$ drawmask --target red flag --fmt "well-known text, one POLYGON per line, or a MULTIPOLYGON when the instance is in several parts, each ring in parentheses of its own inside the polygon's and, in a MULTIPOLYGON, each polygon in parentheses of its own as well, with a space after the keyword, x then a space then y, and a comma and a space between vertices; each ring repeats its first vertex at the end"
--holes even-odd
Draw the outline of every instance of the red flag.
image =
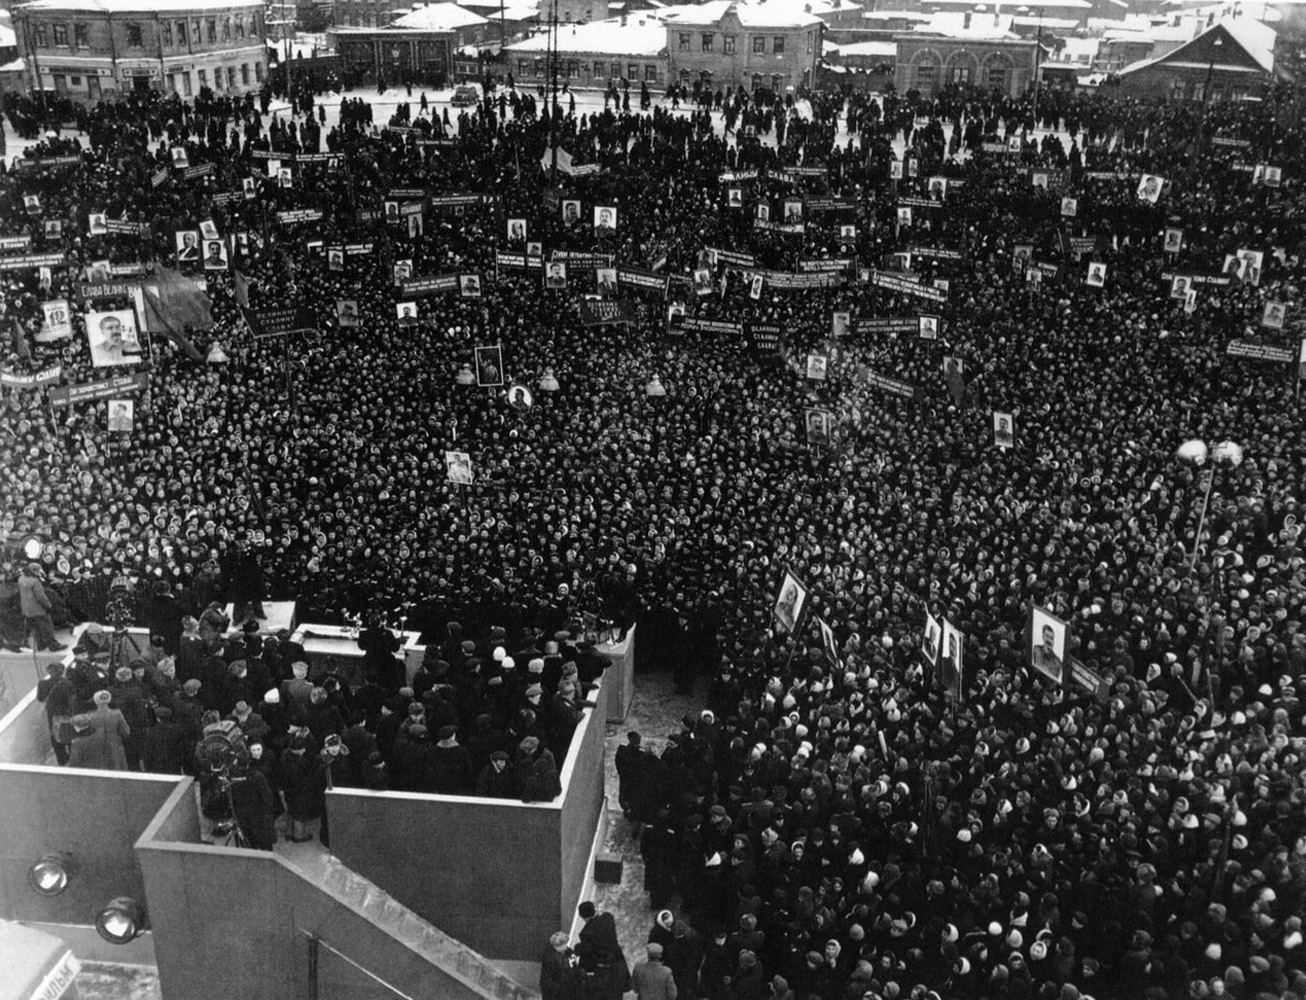
POLYGON ((202 361, 203 356, 189 337, 188 330, 212 329, 213 321, 208 297, 188 279, 175 270, 160 266, 156 271, 154 282, 144 285, 142 290, 143 320, 147 330, 152 333, 164 333, 193 360, 202 361))

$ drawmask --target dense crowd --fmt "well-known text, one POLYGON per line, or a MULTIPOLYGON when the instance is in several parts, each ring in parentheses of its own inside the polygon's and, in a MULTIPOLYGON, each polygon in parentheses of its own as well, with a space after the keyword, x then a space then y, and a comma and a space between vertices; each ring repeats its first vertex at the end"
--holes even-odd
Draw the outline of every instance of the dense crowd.
MULTIPOLYGON (((64 251, 68 267, 6 271, 5 309, 20 330, 15 373, 61 364, 64 385, 97 379, 78 309, 70 340, 36 339, 43 299, 80 296, 81 269, 96 261, 175 260, 174 234, 210 220, 229 241, 230 269, 204 271, 215 327, 190 334, 211 364, 156 336, 133 431, 109 432, 103 403, 49 408, 40 390, 7 392, 0 450, 7 532, 48 540, 40 569, 53 614, 102 621, 118 580, 137 623, 162 599, 203 626, 214 600, 297 599, 301 621, 408 612, 430 634, 450 615, 467 624, 474 650, 443 650, 422 693, 378 660, 364 679, 379 703, 371 716, 349 684, 314 684, 261 641, 211 639, 178 708, 261 716, 298 679, 308 728, 281 751, 367 784, 546 796, 549 766, 518 768, 517 754, 555 758, 594 667, 580 649, 571 706, 522 723, 533 664, 502 641, 526 630, 560 693, 566 656, 535 644, 582 613, 645 623, 640 648, 675 661, 682 689, 709 675, 708 711, 687 719, 664 754, 623 753, 623 803, 640 822, 654 906, 680 905, 661 943, 683 989, 717 998, 955 996, 1306 996, 1301 932, 1306 666, 1297 510, 1304 466, 1297 365, 1225 354, 1234 338, 1297 349, 1303 237, 1297 92, 1282 85, 1255 102, 1198 107, 1045 91, 1036 141, 1031 102, 954 89, 935 96, 686 94, 683 111, 566 113, 527 93, 498 91, 452 118, 418 97, 388 129, 359 101, 330 126, 308 100, 290 123, 246 101, 132 98, 85 117, 89 143, 48 137, 31 155, 80 154, 79 165, 10 171, 0 179, 5 235, 30 234, 32 252, 64 251), (515 218, 544 252, 611 255, 618 267, 669 278, 666 294, 622 284, 625 325, 594 325, 595 259, 570 267, 565 289, 497 259, 515 218), (1098 693, 1031 672, 1023 633, 1031 604, 1069 623, 1066 651, 1106 683, 1098 693), (313 312, 312 333, 255 339, 237 309, 235 270, 248 280, 251 311, 294 302, 313 312), (962 681, 949 694, 919 652, 927 610, 963 633, 962 681), (504 375, 534 391, 530 409, 458 377, 483 345, 501 345, 504 375), (403 261, 412 277, 478 275, 477 293, 416 297, 417 324, 398 322, 403 261), (1174 460, 1187 438, 1239 441, 1247 459, 1213 472, 1174 460), (772 607, 785 568, 811 589, 797 635, 773 628, 772 607), (371 740, 404 726, 432 746, 382 754, 388 778, 368 770, 371 740), (151 223, 148 235, 86 236, 89 212, 151 223), (773 276, 840 259, 835 280, 791 291, 773 276), (386 223, 385 201, 425 189, 420 225, 386 223), (211 175, 153 182, 179 146, 211 175), (801 231, 754 222, 792 200, 805 201, 801 231), (597 169, 550 180, 552 146, 597 169), (473 483, 447 480, 444 451, 469 453, 473 483), (1259 252, 1258 271, 1227 278, 1228 256, 1259 252), (322 759, 333 710, 349 753, 322 759), (1193 302, 1174 296, 1170 273, 1201 276, 1193 302), (1012 415, 1014 446, 994 444, 992 413, 1012 415), (1266 303, 1286 305, 1286 329, 1260 329, 1266 303), (509 760, 482 754, 485 715, 509 760), (829 431, 809 440, 807 410, 830 413, 829 431), (1254 182, 1257 164, 1283 168, 1279 187, 1254 182), (338 325, 338 299, 356 302, 360 325, 338 325), (588 225, 597 206, 616 208, 615 229, 588 225), (1142 174, 1163 179, 1155 202, 1139 198, 1142 174), (911 280, 947 290, 943 304, 912 291, 911 280), (318 209, 318 221, 282 222, 276 212, 318 209), (919 315, 937 316, 937 338, 916 336, 919 315), (667 298, 697 323, 669 323, 667 298)), ((33 616, 7 606, 6 641, 18 642, 33 616)), ((17 102, 10 120, 46 126, 39 104, 17 102)), ((124 684, 158 684, 147 660, 124 684)))

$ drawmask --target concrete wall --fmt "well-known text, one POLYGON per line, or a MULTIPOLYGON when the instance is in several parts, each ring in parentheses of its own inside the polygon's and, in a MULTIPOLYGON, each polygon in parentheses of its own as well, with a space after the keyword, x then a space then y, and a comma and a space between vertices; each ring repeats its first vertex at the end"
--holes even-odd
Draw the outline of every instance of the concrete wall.
POLYGON ((491 959, 535 962, 550 933, 569 926, 582 886, 603 797, 603 744, 607 686, 597 688, 598 707, 587 711, 562 767, 563 796, 551 803, 340 789, 327 793, 332 851, 342 862, 436 926, 491 959))
POLYGON ((52 750, 44 705, 36 701, 36 690, 31 688, 23 697, 0 721, 0 763, 24 765, 43 765, 50 761, 52 750))
POLYGON ((0 764, 0 919, 84 925, 93 923, 100 909, 114 897, 125 895, 144 901, 146 888, 132 847, 178 784, 178 778, 109 772, 0 764), (27 880, 31 864, 52 850, 71 853, 77 868, 64 894, 48 898, 32 892, 27 880))
MULTIPOLYGON (((329 890, 330 877, 317 884, 272 853, 195 844, 193 796, 188 778, 160 811, 137 843, 155 935, 155 948, 164 1000, 189 1000, 210 996, 240 997, 245 1000, 387 1000, 404 997, 438 997, 442 1000, 476 1000, 482 995, 438 965, 442 955, 431 948, 413 948, 402 939, 407 919, 382 900, 351 905, 329 890)), ((444 941, 440 935, 417 932, 416 941, 444 941)), ((375 896, 363 890, 357 899, 368 900, 375 896)))

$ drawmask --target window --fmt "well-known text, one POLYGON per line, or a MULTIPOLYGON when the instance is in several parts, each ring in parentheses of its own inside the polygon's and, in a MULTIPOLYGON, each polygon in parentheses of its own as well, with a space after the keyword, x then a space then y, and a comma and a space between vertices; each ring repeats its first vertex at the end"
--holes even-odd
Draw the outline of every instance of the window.
POLYGON ((221 36, 223 41, 230 41, 232 36, 231 20, 229 17, 223 19, 221 27, 221 36))
POLYGON ((605 62, 596 61, 593 65, 593 75, 594 79, 599 80, 603 79, 605 75, 605 62))
POLYGON ((74 23, 74 47, 80 48, 89 47, 89 25, 85 23, 74 23))
POLYGON ((168 91, 174 93, 177 91, 176 81, 176 75, 170 72, 166 77, 168 91))
POLYGON ((658 78, 658 68, 656 64, 645 64, 645 82, 656 82, 658 78))
POLYGON ((570 79, 575 78, 579 76, 579 64, 578 60, 567 60, 566 67, 566 76, 570 79))
POLYGON ((243 18, 237 15, 234 20, 235 33, 237 39, 245 39, 245 30, 243 18))
POLYGON ((773 41, 773 53, 778 55, 785 53, 785 40, 784 36, 774 36, 773 41))
POLYGON ((765 54, 765 36, 754 36, 752 47, 753 54, 757 55, 761 55, 765 54))
POLYGON ((221 90, 223 87, 223 71, 221 67, 215 67, 214 72, 214 81, 213 85, 215 90, 221 90))
POLYGON ((529 61, 525 59, 518 59, 517 66, 517 77, 527 77, 529 70, 529 61))
POLYGON ((206 19, 207 39, 210 44, 217 42, 217 23, 216 18, 211 17, 206 19))
POLYGON ((723 35, 723 54, 734 54, 736 50, 736 39, 734 35, 723 35))
POLYGON ((1005 93, 1006 89, 1006 71, 1004 67, 997 66, 989 68, 987 76, 988 87, 993 90, 1005 93))
POLYGON ((55 46, 67 47, 69 43, 67 26, 63 24, 55 24, 53 27, 53 37, 55 46))
POLYGON ((201 21, 197 18, 192 18, 191 23, 190 37, 194 45, 202 44, 201 21))
POLYGON ((191 77, 189 72, 183 72, 181 76, 183 84, 184 96, 188 97, 192 96, 192 84, 191 77))
POLYGON ((264 81, 264 67, 262 62, 255 62, 255 73, 256 81, 260 84, 264 81))
POLYGON ((611 67, 611 78, 614 80, 619 80, 622 75, 622 67, 620 62, 612 62, 611 67))
POLYGON ((185 21, 180 20, 176 22, 176 33, 178 46, 186 46, 188 41, 187 25, 185 21))
POLYGON ((141 24, 134 22, 127 22, 126 26, 127 46, 138 48, 143 47, 143 38, 141 24))
POLYGON ((69 85, 75 87, 82 87, 82 78, 77 75, 71 75, 69 78, 69 85))
POLYGON ((639 64, 629 63, 627 68, 628 70, 626 79, 634 81, 639 79, 639 64))
POLYGON ((915 84, 917 89, 932 89, 934 84, 936 71, 936 66, 930 63, 922 63, 917 66, 915 84))
POLYGON ((62 93, 66 91, 66 77, 61 74, 53 74, 53 80, 54 86, 57 92, 62 93))
POLYGON ((233 66, 227 66, 227 84, 228 88, 234 88, 236 85, 236 68, 233 66))
POLYGON ((968 66, 954 66, 952 70, 952 84, 968 85, 971 77, 971 68, 968 66))
POLYGON ((258 38, 263 32, 263 22, 261 14, 257 13, 253 13, 250 30, 250 38, 258 38))
POLYGON ((44 48, 48 45, 46 26, 42 24, 34 26, 35 43, 37 47, 44 48))
POLYGON ((537 76, 545 76, 545 68, 544 61, 538 58, 534 60, 534 74, 537 76))
POLYGON ((689 52, 691 49, 691 35, 688 33, 679 33, 679 52, 689 52))
POLYGON ((806 33, 806 49, 809 54, 813 51, 814 40, 815 32, 811 31, 806 33))
POLYGON ((201 90, 208 86, 207 79, 207 72, 204 68, 197 71, 198 83, 201 90))
POLYGON ((701 51, 708 53, 712 52, 714 48, 714 34, 709 32, 702 33, 701 44, 701 51))
POLYGON ((169 47, 173 44, 172 33, 172 26, 170 22, 160 22, 159 28, 160 28, 161 43, 169 47))

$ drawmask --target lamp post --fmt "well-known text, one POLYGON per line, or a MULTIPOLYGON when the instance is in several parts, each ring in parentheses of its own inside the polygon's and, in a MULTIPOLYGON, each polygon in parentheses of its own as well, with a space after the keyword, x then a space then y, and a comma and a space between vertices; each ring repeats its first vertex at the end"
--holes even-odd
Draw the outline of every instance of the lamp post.
POLYGON ((1194 538, 1188 568, 1190 574, 1194 573, 1216 472, 1215 465, 1239 466, 1244 458, 1244 449, 1240 444, 1227 440, 1210 447, 1201 439, 1190 439, 1182 444, 1177 451, 1177 457, 1183 462, 1198 468, 1205 466, 1209 458, 1212 464, 1207 479, 1198 524, 1194 538))

